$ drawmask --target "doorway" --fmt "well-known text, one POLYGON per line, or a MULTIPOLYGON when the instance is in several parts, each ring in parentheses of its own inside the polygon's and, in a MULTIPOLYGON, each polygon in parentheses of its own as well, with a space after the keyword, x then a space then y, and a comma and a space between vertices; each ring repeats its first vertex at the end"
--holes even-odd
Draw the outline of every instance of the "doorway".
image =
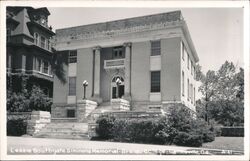
POLYGON ((111 99, 122 98, 122 97, 124 94, 124 81, 123 77, 119 76, 114 76, 111 82, 111 99), (118 86, 118 90, 117 91, 117 87, 116 80, 119 79, 121 80, 121 84, 118 86), (117 93, 118 92, 118 95, 117 93))

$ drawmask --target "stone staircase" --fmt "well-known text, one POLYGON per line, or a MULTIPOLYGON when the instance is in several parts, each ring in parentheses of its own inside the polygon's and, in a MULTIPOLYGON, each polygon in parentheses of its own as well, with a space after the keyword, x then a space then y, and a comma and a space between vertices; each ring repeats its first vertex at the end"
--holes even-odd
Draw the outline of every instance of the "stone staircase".
POLYGON ((52 122, 47 125, 44 128, 34 135, 33 136, 33 137, 44 138, 54 138, 69 139, 73 139, 88 140, 88 123, 67 122, 62 122, 58 121, 60 122, 52 122))

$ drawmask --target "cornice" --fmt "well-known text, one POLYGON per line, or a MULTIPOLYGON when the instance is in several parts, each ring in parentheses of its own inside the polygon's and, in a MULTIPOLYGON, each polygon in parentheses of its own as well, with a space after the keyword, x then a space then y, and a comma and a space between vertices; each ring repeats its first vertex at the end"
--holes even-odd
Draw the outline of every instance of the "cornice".
POLYGON ((80 34, 73 34, 65 36, 61 36, 58 34, 56 34, 56 43, 71 42, 71 41, 80 40, 89 40, 99 38, 109 38, 121 35, 131 34, 132 33, 149 31, 162 29, 166 29, 171 27, 180 26, 183 24, 183 21, 173 21, 171 22, 159 23, 157 24, 143 25, 126 28, 117 30, 111 30, 99 32, 84 33, 84 31, 80 34))

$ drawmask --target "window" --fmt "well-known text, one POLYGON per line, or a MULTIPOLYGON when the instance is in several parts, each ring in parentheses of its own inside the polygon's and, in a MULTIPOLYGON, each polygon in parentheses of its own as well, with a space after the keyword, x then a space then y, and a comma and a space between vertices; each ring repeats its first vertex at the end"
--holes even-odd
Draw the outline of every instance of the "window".
POLYGON ((185 47, 183 41, 182 43, 182 50, 181 48, 182 55, 182 59, 185 60, 185 47))
POLYGON ((76 94, 76 77, 69 77, 69 96, 75 96, 76 94))
POLYGON ((76 63, 77 61, 77 50, 71 50, 73 51, 69 51, 69 63, 76 63))
POLYGON ((185 81, 184 75, 184 71, 182 71, 182 94, 184 97, 185 84, 184 80, 185 81))
POLYGON ((188 95, 187 100, 189 100, 189 93, 190 95, 189 86, 189 79, 187 79, 187 86, 188 90, 187 88, 188 93, 187 91, 188 95))
POLYGON ((75 116, 75 110, 73 109, 67 109, 67 117, 70 118, 74 118, 75 116))
POLYGON ((193 86, 194 85, 190 84, 190 95, 191 103, 193 103, 193 86))
POLYGON ((151 41, 151 56, 160 55, 161 55, 161 47, 160 40, 156 41, 151 41))
POLYGON ((123 52, 123 48, 121 47, 116 47, 112 49, 114 50, 113 51, 112 58, 115 59, 119 59, 124 57, 123 52))
POLYGON ((47 43, 47 49, 50 50, 51 50, 50 38, 49 40, 48 38, 47 43))
POLYGON ((38 33, 34 33, 34 41, 35 45, 39 45, 39 34, 38 33))
POLYGON ((152 71, 151 74, 151 92, 160 92, 160 71, 152 71))
POLYGON ((42 72, 42 60, 41 59, 37 59, 37 71, 42 72))
POLYGON ((7 28, 7 35, 6 33, 7 37, 7 42, 10 42, 11 38, 11 29, 9 28, 7 28))
POLYGON ((46 44, 46 40, 45 37, 41 36, 41 47, 44 48, 45 48, 46 44))
POLYGON ((49 65, 48 61, 44 61, 43 66, 43 73, 48 74, 49 72, 49 65))
POLYGON ((196 102, 195 101, 196 100, 195 97, 195 86, 194 89, 194 96, 193 96, 194 98, 194 106, 196 102))
POLYGON ((191 60, 191 75, 193 75, 193 62, 191 60))
POLYGON ((187 53, 188 58, 187 59, 187 68, 189 69, 190 64, 189 60, 190 61, 189 55, 187 53))

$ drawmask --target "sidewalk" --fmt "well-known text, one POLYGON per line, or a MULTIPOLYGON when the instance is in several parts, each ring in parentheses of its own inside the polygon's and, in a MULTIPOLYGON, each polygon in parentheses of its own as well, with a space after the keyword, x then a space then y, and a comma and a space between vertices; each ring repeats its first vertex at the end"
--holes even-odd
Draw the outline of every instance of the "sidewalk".
POLYGON ((38 138, 24 137, 7 137, 7 143, 8 155, 18 155, 23 154, 27 155, 48 154, 98 154, 127 154, 134 155, 139 154, 148 155, 165 154, 169 155, 178 154, 191 154, 195 155, 200 154, 210 155, 219 153, 220 154, 242 154, 227 150, 216 150, 200 148, 184 147, 177 146, 159 145, 128 143, 123 143, 100 141, 77 140, 57 139, 38 138))

